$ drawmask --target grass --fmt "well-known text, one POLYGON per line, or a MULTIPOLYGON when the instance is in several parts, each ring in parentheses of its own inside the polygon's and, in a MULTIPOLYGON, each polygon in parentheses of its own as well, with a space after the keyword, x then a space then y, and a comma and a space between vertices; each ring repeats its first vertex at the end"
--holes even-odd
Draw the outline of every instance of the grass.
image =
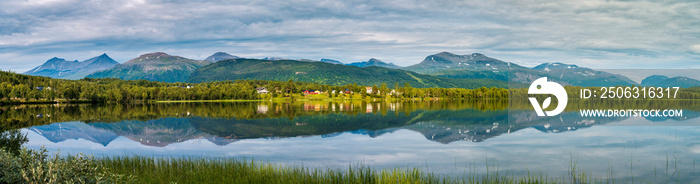
MULTIPOLYGON (((361 165, 344 169, 322 169, 279 165, 252 160, 229 158, 203 158, 199 157, 179 158, 159 158, 139 156, 113 157, 96 158, 82 154, 65 156, 56 156, 47 155, 47 151, 43 148, 37 151, 22 148, 16 156, 0 148, 0 183, 356 183, 381 184, 414 183, 443 183, 447 184, 458 183, 472 183, 477 184, 492 183, 617 183, 612 176, 612 167, 607 175, 602 178, 594 176, 590 173, 582 172, 578 165, 578 160, 572 157, 569 167, 570 174, 558 177, 551 177, 542 172, 529 172, 524 176, 516 176, 507 172, 501 172, 496 164, 490 165, 486 162, 486 173, 476 172, 482 168, 475 166, 461 176, 454 177, 426 172, 416 168, 375 169, 361 165)), ((654 183, 649 181, 633 179, 622 183, 654 183)))
POLYGON ((137 179, 137 183, 364 183, 394 184, 399 183, 504 183, 611 183, 610 180, 593 177, 586 173, 579 171, 576 161, 572 159, 570 166, 571 175, 560 178, 551 178, 542 173, 530 173, 526 176, 516 177, 497 170, 489 170, 484 174, 473 172, 467 173, 462 177, 457 178, 425 172, 417 168, 409 169, 374 169, 362 166, 350 167, 346 170, 330 169, 317 169, 277 165, 253 160, 244 160, 229 158, 214 159, 210 158, 157 158, 136 156, 128 157, 111 157, 96 159, 99 165, 114 174, 132 176, 137 179))
POLYGON ((417 169, 411 169, 375 170, 368 167, 350 167, 346 170, 318 169, 312 169, 301 167, 290 167, 258 162, 232 159, 181 158, 153 158, 137 156, 133 157, 123 157, 103 158, 98 161, 102 166, 114 173, 131 175, 137 177, 139 183, 167 183, 171 182, 180 183, 456 183, 458 182, 447 177, 441 177, 431 174, 425 174, 417 169))

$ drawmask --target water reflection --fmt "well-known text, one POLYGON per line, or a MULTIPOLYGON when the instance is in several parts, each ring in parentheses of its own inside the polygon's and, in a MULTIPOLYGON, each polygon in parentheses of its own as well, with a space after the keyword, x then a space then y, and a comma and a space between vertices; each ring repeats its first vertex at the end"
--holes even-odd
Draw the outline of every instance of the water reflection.
MULTIPOLYGON (((541 169, 551 175, 559 174, 560 170, 567 170, 572 155, 581 160, 581 165, 598 176, 607 176, 606 165, 628 169, 630 164, 636 165, 632 173, 636 175, 650 172, 661 167, 666 156, 675 157, 682 174, 662 177, 695 181, 693 164, 700 150, 700 127, 675 127, 666 125, 698 125, 698 112, 693 110, 684 110, 684 118, 669 119, 621 118, 582 118, 575 107, 554 118, 538 117, 528 104, 515 104, 504 101, 430 101, 425 102, 378 103, 356 102, 313 102, 279 103, 262 102, 228 103, 121 104, 103 105, 35 106, 2 107, 0 113, 4 121, 28 134, 30 147, 46 146, 50 150, 61 149, 62 153, 84 152, 103 156, 132 154, 170 156, 247 157, 289 164, 301 164, 322 167, 343 168, 358 162, 378 167, 430 167, 429 171, 458 175, 469 168, 483 171, 483 163, 486 159, 497 162, 516 174, 527 174, 526 170, 541 169), (655 125, 651 126, 602 126, 598 125, 655 125)), ((614 173, 614 178, 628 178, 628 174, 614 173)), ((688 109, 695 109, 696 103, 689 103, 688 109)))
MULTIPOLYGON (((445 144, 457 141, 481 142, 494 137, 531 127, 543 132, 556 133, 579 130, 578 129, 620 121, 627 118, 582 117, 577 111, 568 111, 556 117, 539 117, 531 110, 508 108, 507 101, 426 101, 422 102, 402 102, 378 103, 356 102, 308 102, 286 103, 249 102, 241 103, 191 103, 111 105, 31 106, 10 107, 2 109, 5 120, 14 126, 23 126, 55 143, 71 139, 82 139, 106 146, 120 135, 143 145, 160 147, 193 139, 210 141, 218 145, 227 145, 238 140, 263 138, 272 139, 321 135, 325 137, 332 137, 340 133, 361 131, 365 134, 374 137, 400 129, 406 129, 421 133, 426 139, 445 144), (65 121, 80 121, 65 123, 52 123, 65 121)), ((685 111, 684 117, 674 120, 684 120, 697 118, 700 114, 694 111, 685 111)), ((662 122, 668 120, 664 118, 646 118, 652 122, 662 122)))

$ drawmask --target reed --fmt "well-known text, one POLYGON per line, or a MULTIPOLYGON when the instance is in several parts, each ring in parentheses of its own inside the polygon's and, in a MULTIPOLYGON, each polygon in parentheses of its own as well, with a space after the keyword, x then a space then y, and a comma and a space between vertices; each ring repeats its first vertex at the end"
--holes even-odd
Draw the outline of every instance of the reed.
POLYGON ((351 166, 346 169, 324 169, 288 166, 279 165, 252 160, 247 160, 228 158, 157 158, 137 156, 127 157, 109 157, 97 159, 98 164, 114 174, 130 175, 136 177, 138 183, 357 183, 368 184, 379 183, 383 184, 410 183, 446 184, 469 183, 479 184, 502 183, 614 183, 614 181, 591 177, 588 173, 579 171, 576 161, 572 159, 571 176, 559 178, 551 178, 541 172, 530 173, 526 176, 513 176, 505 172, 500 172, 497 168, 493 170, 488 170, 484 173, 470 172, 461 177, 453 177, 426 172, 416 168, 402 169, 374 169, 363 166, 351 166))

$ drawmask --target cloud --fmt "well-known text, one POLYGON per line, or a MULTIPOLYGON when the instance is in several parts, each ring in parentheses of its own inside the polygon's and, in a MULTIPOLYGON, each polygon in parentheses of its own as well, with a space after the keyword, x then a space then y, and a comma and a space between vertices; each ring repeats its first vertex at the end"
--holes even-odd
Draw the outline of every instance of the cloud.
POLYGON ((390 1, 346 1, 334 0, 312 1, 301 0, 287 1, 266 0, 256 1, 178 1, 156 0, 80 1, 74 0, 35 1, 9 0, 0 3, 0 52, 4 55, 13 54, 14 58, 4 58, 7 62, 30 63, 26 66, 12 65, 12 70, 28 70, 54 56, 89 59, 91 53, 108 53, 122 62, 147 52, 168 51, 172 54, 201 59, 217 51, 252 57, 274 56, 312 59, 331 58, 346 62, 360 61, 375 57, 404 66, 420 62, 427 55, 445 51, 463 54, 478 52, 504 60, 521 62, 525 65, 535 65, 540 62, 553 61, 608 68, 675 66, 668 63, 687 66, 687 61, 694 60, 698 52, 693 45, 699 42, 700 11, 696 9, 698 2, 658 1, 625 2, 621 1, 515 1, 507 0, 487 1, 426 1, 412 0, 390 1))
POLYGON ((700 44, 696 44, 698 45, 692 45, 689 49, 691 50, 689 50, 691 53, 698 54, 700 55, 700 44))

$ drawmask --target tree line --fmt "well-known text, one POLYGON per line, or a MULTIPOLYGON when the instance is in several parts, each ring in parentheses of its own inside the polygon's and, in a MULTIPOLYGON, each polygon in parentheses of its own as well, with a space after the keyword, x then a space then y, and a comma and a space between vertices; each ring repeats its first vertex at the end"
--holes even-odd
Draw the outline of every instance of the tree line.
MULTIPOLYGON (((23 75, 4 71, 0 71, 0 103, 11 101, 53 101, 60 99, 71 101, 82 100, 92 102, 118 102, 164 100, 251 100, 286 97, 294 97, 306 90, 313 91, 319 91, 331 98, 343 97, 350 98, 359 94, 361 99, 370 98, 444 98, 467 99, 491 99, 528 98, 527 88, 521 88, 509 89, 494 87, 489 88, 483 87, 473 89, 459 88, 414 88, 407 82, 402 85, 395 83, 390 86, 384 82, 377 86, 367 86, 354 84, 338 85, 331 85, 308 82, 302 82, 290 80, 286 81, 252 80, 220 81, 197 83, 168 83, 143 80, 97 79, 87 78, 79 80, 54 79, 47 77, 23 75), (256 88, 263 87, 268 90, 270 94, 258 94, 256 88)), ((700 99, 700 87, 681 88, 675 99, 700 99)), ((570 97, 577 98, 582 89, 597 90, 597 87, 564 86, 570 97)))
POLYGON ((83 100, 93 102, 113 102, 163 100, 222 100, 239 99, 252 100, 270 97, 288 97, 292 94, 299 94, 306 90, 318 90, 331 97, 337 97, 345 93, 360 94, 364 98, 368 97, 381 98, 389 97, 400 98, 507 98, 508 90, 501 88, 487 88, 483 87, 475 89, 453 88, 412 88, 408 82, 401 86, 396 82, 392 89, 383 83, 378 87, 372 85, 370 94, 364 85, 350 84, 339 86, 334 86, 308 82, 288 81, 247 80, 221 81, 198 83, 168 83, 143 80, 97 79, 87 78, 79 80, 51 79, 47 77, 31 76, 2 71, 0 75, 0 99, 9 100, 40 100, 53 101, 58 99, 73 100, 83 100), (256 88, 266 87, 271 94, 264 95, 258 94, 256 88))

